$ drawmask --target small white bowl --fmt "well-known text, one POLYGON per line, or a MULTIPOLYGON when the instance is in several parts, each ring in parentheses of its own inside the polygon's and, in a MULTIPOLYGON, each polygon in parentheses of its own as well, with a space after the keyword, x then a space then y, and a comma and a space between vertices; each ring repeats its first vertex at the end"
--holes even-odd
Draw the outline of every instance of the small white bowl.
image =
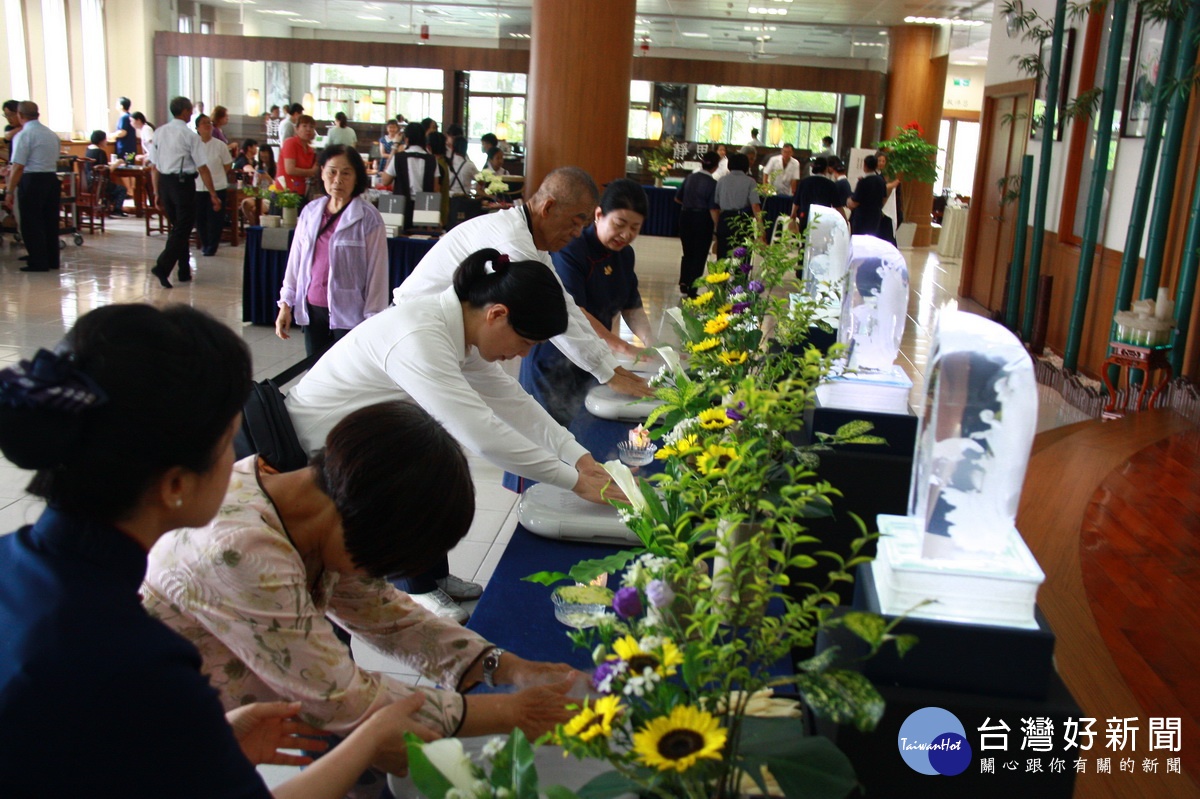
POLYGON ((276 228, 280 227, 281 216, 276 215, 262 215, 260 218, 261 226, 265 228, 276 228))
POLYGON ((658 447, 654 444, 650 444, 645 447, 638 447, 627 441, 617 444, 618 453, 620 461, 629 466, 645 466, 652 462, 658 447))

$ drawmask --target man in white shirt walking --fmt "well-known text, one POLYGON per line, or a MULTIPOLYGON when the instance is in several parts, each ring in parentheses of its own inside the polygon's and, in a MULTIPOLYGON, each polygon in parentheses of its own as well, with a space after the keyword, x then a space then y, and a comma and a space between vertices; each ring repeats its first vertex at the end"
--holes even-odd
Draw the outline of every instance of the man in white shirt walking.
POLYGON ((172 288, 169 277, 177 263, 179 268, 179 281, 191 281, 189 241, 195 219, 197 175, 209 195, 213 212, 220 212, 224 206, 217 193, 208 164, 208 154, 198 134, 188 126, 194 106, 188 98, 180 96, 171 100, 169 108, 174 119, 157 130, 146 159, 152 167, 151 175, 156 197, 156 206, 173 223, 164 248, 151 272, 164 288, 172 288))
MULTIPOLYGON (((61 143, 57 134, 39 122, 40 113, 37 104, 31 101, 22 101, 18 107, 18 116, 24 127, 14 140, 8 186, 18 188, 21 232, 28 254, 28 264, 19 271, 25 272, 42 272, 59 269, 58 225, 60 185, 56 172, 61 143)), ((9 191, 4 205, 10 211, 13 207, 13 192, 9 191)))
POLYGON ((800 178, 800 169, 799 162, 793 157, 794 153, 793 145, 786 143, 781 147, 781 155, 774 156, 769 159, 763 171, 762 180, 763 184, 773 183, 779 195, 794 196, 796 185, 800 178))
MULTIPOLYGON (((558 277, 549 254, 566 246, 593 218, 599 194, 595 183, 585 171, 577 167, 561 167, 548 174, 535 194, 525 205, 475 218, 456 226, 442 237, 393 294, 397 303, 419 296, 440 293, 452 284, 454 272, 467 256, 481 249, 494 247, 514 260, 536 260, 542 262, 558 277)), ((577 305, 564 288, 569 315, 567 332, 550 339, 572 362, 618 392, 637 397, 651 396, 652 391, 642 378, 618 365, 608 346, 595 332, 577 305)))

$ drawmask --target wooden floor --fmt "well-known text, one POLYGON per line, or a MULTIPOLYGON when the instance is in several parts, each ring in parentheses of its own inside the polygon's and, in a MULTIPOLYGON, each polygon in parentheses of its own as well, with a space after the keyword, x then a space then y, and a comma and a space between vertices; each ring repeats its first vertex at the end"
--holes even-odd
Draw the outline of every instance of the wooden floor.
POLYGON ((1095 729, 1103 731, 1108 717, 1139 717, 1135 774, 1118 772, 1120 754, 1106 751, 1102 731, 1088 756, 1088 770, 1077 779, 1077 797, 1200 797, 1200 586, 1200 430, 1169 411, 1136 413, 1118 421, 1088 421, 1042 434, 1035 443, 1018 514, 1018 526, 1047 576, 1038 601, 1057 635, 1057 669, 1087 715, 1097 719, 1095 729), (1182 751, 1150 753, 1147 727, 1150 716, 1183 718, 1182 751), (1112 755, 1113 774, 1095 774, 1094 758, 1112 755), (1167 756, 1182 757, 1184 775, 1164 773, 1167 756), (1157 774, 1141 774, 1142 760, 1153 756, 1159 759, 1157 774))

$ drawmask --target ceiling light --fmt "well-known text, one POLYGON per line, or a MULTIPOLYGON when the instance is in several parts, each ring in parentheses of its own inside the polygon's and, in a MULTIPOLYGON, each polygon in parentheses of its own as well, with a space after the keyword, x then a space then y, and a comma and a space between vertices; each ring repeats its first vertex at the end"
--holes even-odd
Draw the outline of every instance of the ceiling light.
POLYGON ((853 46, 866 47, 885 47, 884 43, 874 42, 853 42, 853 46))
POLYGON ((375 21, 384 21, 383 17, 375 15, 358 15, 358 18, 362 20, 375 21))
POLYGON ((710 34, 702 32, 683 32, 682 35, 683 37, 696 38, 708 38, 710 34))
POLYGON ((987 24, 982 20, 966 20, 957 18, 953 19, 942 17, 906 16, 903 21, 912 24, 945 25, 968 27, 978 27, 987 24))
POLYGON ((526 40, 531 39, 531 34, 527 33, 510 32, 508 35, 512 38, 520 39, 524 39, 526 40))
POLYGON ((751 14, 755 14, 777 16, 785 16, 787 13, 787 9, 781 8, 775 8, 753 7, 754 6, 748 8, 748 12, 751 14))
MULTIPOLYGON (((256 5, 255 0, 224 0, 224 2, 232 4, 247 5, 256 5)), ((250 116, 257 116, 256 114, 250 116)))
POLYGON ((501 19, 510 19, 511 17, 508 13, 499 12, 479 11, 481 12, 477 12, 482 16, 490 18, 501 19))
POLYGON ((757 25, 748 25, 743 27, 743 31, 768 32, 772 32, 777 31, 777 26, 757 25))
POLYGON ((256 11, 262 14, 266 14, 282 16, 300 16, 299 12, 288 10, 260 9, 256 11))
POLYGON ((316 24, 320 24, 319 20, 312 19, 292 19, 291 22, 294 23, 316 24))

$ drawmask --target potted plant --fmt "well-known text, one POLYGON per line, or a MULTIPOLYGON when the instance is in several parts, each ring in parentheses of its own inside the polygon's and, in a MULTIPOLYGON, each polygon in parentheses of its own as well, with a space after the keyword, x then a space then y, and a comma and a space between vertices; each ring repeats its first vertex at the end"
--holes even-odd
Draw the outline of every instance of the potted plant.
MULTIPOLYGON (((897 136, 875 143, 876 149, 886 151, 887 163, 885 181, 900 180, 905 182, 927 184, 921 187, 909 186, 903 194, 901 206, 904 226, 913 224, 911 206, 917 191, 930 191, 938 176, 936 160, 939 149, 936 145, 925 140, 925 132, 918 122, 912 121, 901 128, 897 127, 897 136)), ((914 228, 909 226, 907 240, 911 245, 911 232, 914 228)), ((901 232, 897 229, 897 241, 901 239, 901 232)))
POLYGON ((672 138, 668 137, 662 140, 658 147, 644 149, 643 154, 643 160, 647 171, 653 178, 656 187, 662 187, 664 179, 669 176, 670 172, 674 165, 674 142, 672 138))

